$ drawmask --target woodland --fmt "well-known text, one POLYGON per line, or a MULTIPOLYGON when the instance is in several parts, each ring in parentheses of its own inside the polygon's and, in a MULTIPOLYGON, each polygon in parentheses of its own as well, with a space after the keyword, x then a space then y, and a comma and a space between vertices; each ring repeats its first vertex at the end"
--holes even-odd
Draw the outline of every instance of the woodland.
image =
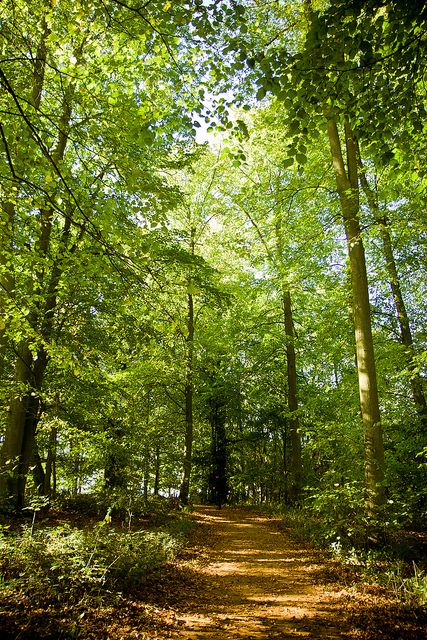
MULTIPOLYGON (((382 549, 411 532, 423 537, 427 523, 427 295, 427 105, 426 100, 427 10, 422 0, 60 0, 2 0, 0 7, 0 529, 7 560, 0 570, 1 581, 30 573, 39 518, 48 513, 96 514, 99 534, 116 516, 130 530, 139 517, 152 524, 139 543, 146 563, 156 565, 173 557, 187 520, 180 518, 195 504, 248 505, 288 514, 314 532, 315 539, 336 549, 382 549), (168 510, 176 514, 163 529, 168 510)), ((87 540, 74 534, 66 572, 92 563, 81 559, 87 540)), ((128 545, 126 576, 140 553, 116 533, 108 538, 112 559, 118 548, 128 545)), ((427 602, 427 582, 414 563, 416 583, 427 602)))

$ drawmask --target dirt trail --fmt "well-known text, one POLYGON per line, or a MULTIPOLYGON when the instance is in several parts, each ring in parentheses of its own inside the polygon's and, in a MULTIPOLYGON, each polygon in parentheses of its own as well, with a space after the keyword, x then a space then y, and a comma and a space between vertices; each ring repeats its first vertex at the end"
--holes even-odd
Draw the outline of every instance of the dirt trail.
POLYGON ((211 507, 201 507, 196 510, 195 517, 199 522, 210 526, 210 542, 212 546, 208 553, 206 564, 202 570, 207 579, 197 586, 192 602, 188 602, 188 612, 178 612, 178 623, 182 628, 174 637, 180 640, 193 640, 202 638, 206 640, 249 640, 256 639, 271 640, 304 638, 313 639, 335 639, 348 637, 348 630, 341 624, 339 606, 333 593, 327 593, 321 579, 325 569, 319 554, 300 546, 275 527, 271 520, 244 510, 230 509, 217 510, 211 507))

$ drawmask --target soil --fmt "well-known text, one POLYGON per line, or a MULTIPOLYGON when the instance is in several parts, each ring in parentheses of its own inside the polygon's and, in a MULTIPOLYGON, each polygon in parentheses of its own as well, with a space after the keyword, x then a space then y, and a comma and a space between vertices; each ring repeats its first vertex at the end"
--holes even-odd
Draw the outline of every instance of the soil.
POLYGON ((336 593, 327 589, 325 585, 328 568, 319 552, 296 543, 282 532, 272 520, 249 511, 228 509, 220 510, 210 507, 198 508, 195 516, 199 523, 210 527, 210 548, 201 571, 206 579, 192 598, 187 598, 185 611, 179 612, 177 622, 183 628, 173 637, 182 640, 193 640, 201 638, 208 640, 245 640, 254 639, 273 640, 297 638, 333 639, 347 637, 351 627, 343 620, 336 593))
POLYGON ((181 584, 179 595, 171 587, 169 599, 164 600, 171 608, 175 625, 180 628, 156 637, 162 640, 167 637, 176 640, 294 640, 304 638, 310 640, 326 639, 385 640, 426 640, 427 608, 407 608, 391 597, 389 591, 359 579, 351 567, 346 568, 326 554, 295 538, 283 528, 282 520, 275 520, 245 509, 229 509, 218 510, 213 507, 197 507, 194 516, 199 525, 197 531, 205 536, 190 575, 187 570, 192 559, 181 567, 181 578, 174 585, 181 584))

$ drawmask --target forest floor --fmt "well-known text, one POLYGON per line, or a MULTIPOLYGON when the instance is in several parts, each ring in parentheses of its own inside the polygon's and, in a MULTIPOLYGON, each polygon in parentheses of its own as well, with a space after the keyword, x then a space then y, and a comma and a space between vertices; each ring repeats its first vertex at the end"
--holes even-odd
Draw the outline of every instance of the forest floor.
POLYGON ((166 567, 160 578, 150 581, 134 593, 106 594, 97 600, 83 599, 79 605, 36 608, 27 597, 12 603, 2 600, 0 587, 0 638, 17 640, 48 639, 121 640, 137 638, 144 640, 265 640, 329 639, 374 640, 424 640, 427 621, 427 610, 406 608, 390 597, 390 593, 378 586, 354 578, 353 574, 330 556, 295 538, 286 530, 279 519, 269 518, 249 509, 225 508, 221 510, 206 505, 195 509, 192 515, 197 524, 191 535, 193 539, 177 560, 166 567))
POLYGON ((339 638, 411 640, 425 638, 427 617, 420 612, 406 610, 391 600, 381 588, 367 584, 354 585, 351 580, 330 557, 308 545, 292 538, 279 521, 246 510, 226 508, 220 511, 209 506, 196 509, 195 517, 207 536, 204 553, 197 561, 198 579, 193 587, 185 589, 185 596, 175 609, 176 623, 182 628, 169 636, 178 640, 252 640, 335 639, 339 638))
POLYGON ((198 510, 196 515, 199 523, 209 526, 209 547, 200 570, 205 579, 203 589, 199 583, 197 590, 187 596, 186 606, 179 611, 177 622, 183 627, 174 637, 184 640, 203 638, 211 640, 245 639, 337 638, 348 637, 350 626, 343 618, 338 595, 325 585, 328 567, 320 553, 295 541, 278 528, 278 523, 268 518, 243 510, 231 509, 217 510, 206 507, 198 510))

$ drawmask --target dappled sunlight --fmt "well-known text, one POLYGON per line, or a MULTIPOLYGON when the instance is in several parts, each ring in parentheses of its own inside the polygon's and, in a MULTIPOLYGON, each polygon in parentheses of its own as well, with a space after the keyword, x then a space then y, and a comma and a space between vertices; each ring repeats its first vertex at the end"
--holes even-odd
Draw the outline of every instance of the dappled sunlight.
POLYGON ((183 612, 179 616, 179 623, 182 629, 176 637, 182 640, 202 638, 213 640, 287 639, 304 637, 313 638, 347 638, 334 607, 334 595, 326 593, 321 586, 323 566, 317 552, 305 549, 299 549, 281 532, 273 528, 271 520, 240 510, 226 509, 219 511, 207 506, 197 509, 196 518, 211 527, 213 546, 209 553, 209 562, 199 570, 206 578, 206 591, 198 593, 191 607, 191 615, 183 612))

